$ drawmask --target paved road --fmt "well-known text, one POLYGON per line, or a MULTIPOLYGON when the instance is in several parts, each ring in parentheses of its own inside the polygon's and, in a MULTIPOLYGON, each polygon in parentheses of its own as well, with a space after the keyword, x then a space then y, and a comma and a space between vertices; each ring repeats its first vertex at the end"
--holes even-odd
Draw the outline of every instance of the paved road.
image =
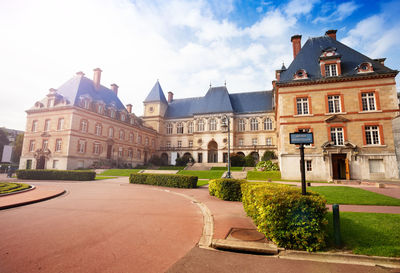
MULTIPOLYGON (((180 196, 146 186, 128 184, 119 182, 127 179, 120 179, 91 182, 53 183, 65 188, 69 192, 65 195, 48 201, 21 207, 0 211, 0 272, 112 272, 163 272, 188 252, 199 241, 202 231, 202 215, 196 204, 180 196)), ((34 184, 45 184, 49 182, 40 182, 34 184)))

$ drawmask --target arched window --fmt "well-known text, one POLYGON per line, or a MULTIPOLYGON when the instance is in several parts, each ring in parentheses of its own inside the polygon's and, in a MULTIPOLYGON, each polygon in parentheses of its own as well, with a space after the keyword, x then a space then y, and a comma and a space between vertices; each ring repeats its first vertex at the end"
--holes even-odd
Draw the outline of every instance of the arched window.
POLYGON ((257 131, 258 129, 258 120, 255 118, 251 118, 250 123, 251 127, 251 131, 257 131))
POLYGON ((271 119, 267 117, 267 118, 264 119, 264 130, 270 130, 274 129, 272 127, 272 121, 271 119))
POLYGON ((171 123, 168 123, 166 127, 166 133, 168 134, 172 134, 173 126, 171 123))
POLYGON ((80 127, 80 131, 83 132, 87 132, 88 130, 88 121, 86 120, 81 120, 80 127))
POLYGON ((125 136, 125 134, 124 130, 120 130, 119 134, 119 138, 120 140, 124 140, 125 136))
POLYGON ((115 137, 114 136, 114 131, 113 127, 109 127, 108 136, 111 138, 115 137))
POLYGON ((95 133, 97 136, 101 136, 102 132, 102 127, 100 123, 97 123, 95 127, 95 133))
POLYGON ((243 119, 239 119, 238 124, 238 130, 241 131, 245 131, 245 120, 243 119))
POLYGON ((216 120, 214 119, 210 119, 209 122, 209 130, 212 131, 216 131, 217 129, 216 120))
POLYGON ((120 117, 121 121, 125 121, 126 119, 126 118, 125 114, 121 113, 120 117))
POLYGON ((188 125, 188 133, 193 133, 193 122, 189 122, 188 125))
POLYGON ((198 119, 197 126, 197 131, 204 131, 204 122, 201 118, 199 121, 198 119))
POLYGON ((183 128, 183 123, 179 122, 177 125, 177 134, 183 134, 184 126, 183 128))

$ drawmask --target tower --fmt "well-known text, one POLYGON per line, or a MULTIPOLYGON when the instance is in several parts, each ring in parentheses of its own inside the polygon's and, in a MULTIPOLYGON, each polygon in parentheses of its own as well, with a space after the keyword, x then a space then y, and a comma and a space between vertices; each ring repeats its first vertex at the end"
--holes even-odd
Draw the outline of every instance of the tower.
POLYGON ((161 134, 161 128, 162 121, 165 115, 168 105, 168 103, 166 99, 163 91, 158 80, 157 81, 144 101, 144 113, 143 118, 145 125, 154 129, 161 134))

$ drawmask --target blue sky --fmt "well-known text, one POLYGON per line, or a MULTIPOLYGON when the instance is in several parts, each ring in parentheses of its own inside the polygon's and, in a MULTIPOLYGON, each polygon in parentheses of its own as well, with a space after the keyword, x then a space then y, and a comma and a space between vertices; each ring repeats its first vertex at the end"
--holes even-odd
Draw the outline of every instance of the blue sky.
POLYGON ((399 69, 400 59, 400 23, 398 16, 400 9, 400 1, 297 1, 263 1, 223 0, 217 1, 195 0, 41 0, 0 1, 0 53, 2 82, 0 108, 0 126, 25 130, 25 111, 33 106, 35 102, 44 98, 50 88, 57 88, 81 70, 91 79, 95 67, 103 69, 102 84, 106 87, 113 83, 120 85, 119 96, 124 104, 132 103, 135 114, 141 116, 143 111, 142 102, 158 78, 165 92, 172 91, 179 98, 205 95, 210 83, 214 86, 222 85, 226 81, 230 93, 271 89, 275 69, 279 69, 283 61, 288 66, 293 59, 290 36, 301 33, 303 45, 308 37, 322 36, 329 29, 337 29, 338 40, 372 58, 387 57, 386 65, 393 69, 399 69))

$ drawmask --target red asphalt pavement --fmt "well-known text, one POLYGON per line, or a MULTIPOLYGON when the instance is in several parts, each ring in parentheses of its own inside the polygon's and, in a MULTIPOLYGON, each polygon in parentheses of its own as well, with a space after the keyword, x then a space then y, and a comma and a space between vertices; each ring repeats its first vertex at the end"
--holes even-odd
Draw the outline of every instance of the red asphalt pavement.
MULTIPOLYGON (((66 189, 68 194, 47 201, 11 209, 0 211, 0 273, 30 272, 163 272, 195 246, 202 233, 202 215, 196 204, 183 197, 146 186, 123 184, 119 181, 124 178, 104 181, 59 183, 50 182, 66 189)), ((49 182, 35 182, 36 185, 45 185, 49 182)))

